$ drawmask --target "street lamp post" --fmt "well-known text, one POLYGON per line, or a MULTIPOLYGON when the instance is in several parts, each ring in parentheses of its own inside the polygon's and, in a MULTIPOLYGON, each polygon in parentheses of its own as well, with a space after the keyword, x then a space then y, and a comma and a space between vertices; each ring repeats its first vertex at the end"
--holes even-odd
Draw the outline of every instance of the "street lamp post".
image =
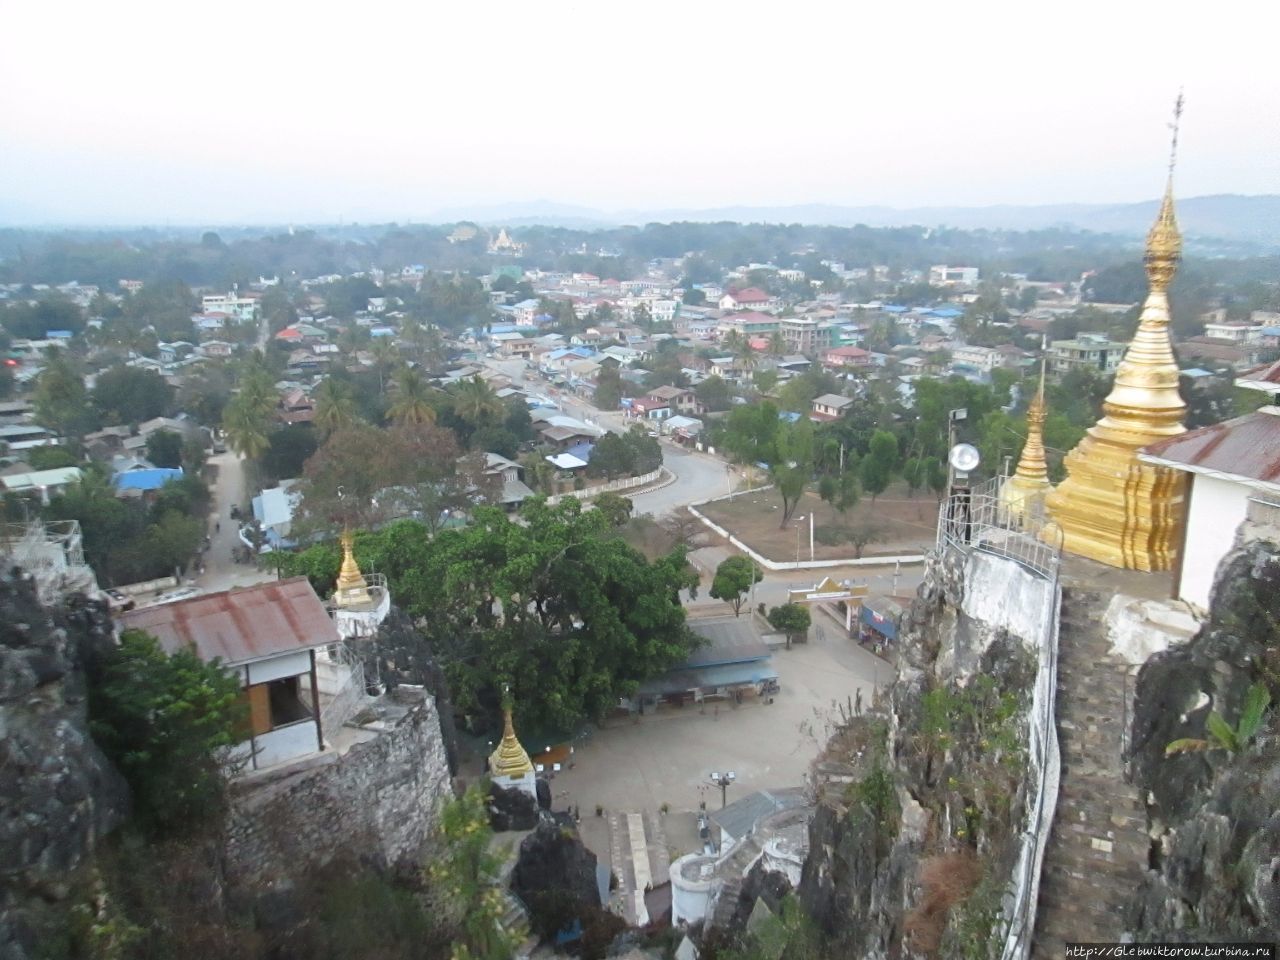
POLYGON ((712 784, 720 788, 722 797, 722 809, 725 809, 727 789, 736 779, 736 774, 732 771, 725 772, 714 772, 710 773, 709 778, 712 784))
POLYGON ((797 566, 800 561, 800 553, 801 537, 802 523, 806 518, 804 514, 796 518, 796 546, 795 559, 797 566))

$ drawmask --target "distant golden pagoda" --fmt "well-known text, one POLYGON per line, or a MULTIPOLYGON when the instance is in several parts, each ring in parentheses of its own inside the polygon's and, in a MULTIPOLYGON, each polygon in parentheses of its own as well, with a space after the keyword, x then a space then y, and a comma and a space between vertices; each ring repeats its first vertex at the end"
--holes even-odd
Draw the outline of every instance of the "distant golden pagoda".
POLYGON ((354 557, 353 544, 353 536, 350 530, 344 530, 340 537, 340 541, 343 551, 343 559, 338 578, 334 601, 337 606, 344 607, 371 603, 368 585, 354 557))
POLYGON ((1172 565, 1185 494, 1184 473, 1138 462, 1136 452, 1148 444, 1183 433, 1186 408, 1178 390, 1178 372, 1169 335, 1170 316, 1167 294, 1180 258, 1181 240, 1175 217, 1171 173, 1157 218, 1148 235, 1144 259, 1150 286, 1137 331, 1116 373, 1113 389, 1104 403, 1104 414, 1064 461, 1069 476, 1045 498, 1047 509, 1062 531, 1064 550, 1116 567, 1146 571, 1167 570, 1172 565))
POLYGON ((1044 496, 1052 489, 1049 479, 1043 436, 1043 428, 1047 415, 1045 399, 1045 361, 1042 356, 1038 389, 1028 408, 1027 416, 1028 434, 1015 473, 1004 482, 1000 494, 1001 504, 1012 514, 1016 516, 1039 512, 1044 496))
POLYGON ((489 758, 490 775, 497 777, 506 777, 519 778, 534 772, 534 767, 526 751, 515 734, 511 708, 507 705, 504 709, 504 733, 502 739, 489 758))

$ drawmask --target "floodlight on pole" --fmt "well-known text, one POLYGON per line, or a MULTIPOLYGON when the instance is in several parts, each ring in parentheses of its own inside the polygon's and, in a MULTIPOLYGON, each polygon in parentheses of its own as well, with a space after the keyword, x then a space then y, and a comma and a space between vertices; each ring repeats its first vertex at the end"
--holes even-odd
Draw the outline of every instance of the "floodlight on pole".
POLYGON ((726 804, 726 796, 728 787, 736 780, 736 775, 735 771, 720 772, 716 771, 709 774, 709 779, 712 784, 720 788, 722 797, 722 810, 726 804))

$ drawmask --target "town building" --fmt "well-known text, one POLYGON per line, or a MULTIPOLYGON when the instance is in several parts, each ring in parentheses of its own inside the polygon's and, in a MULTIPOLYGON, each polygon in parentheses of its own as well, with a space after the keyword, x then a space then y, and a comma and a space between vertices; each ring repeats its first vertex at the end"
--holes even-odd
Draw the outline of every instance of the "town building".
POLYGON ((871 365, 871 356, 869 352, 857 346, 840 346, 825 351, 822 356, 822 366, 830 372, 837 373, 866 368, 871 365))
POLYGON ((979 268, 963 266, 935 265, 929 268, 929 284, 936 286, 958 286, 971 287, 976 286, 980 278, 979 268))
POLYGON ((1129 345, 1112 341, 1104 333, 1081 333, 1072 339, 1052 341, 1049 350, 1049 370, 1055 377, 1060 377, 1075 370, 1085 369, 1101 375, 1112 373, 1117 369, 1129 345))
POLYGON ((848 397, 834 394, 825 394, 813 399, 809 419, 816 421, 830 421, 839 419, 853 404, 854 400, 848 397))
POLYGON ((748 287, 743 289, 726 293, 719 298, 720 309, 738 311, 769 311, 777 308, 778 300, 767 292, 755 287, 748 287))
POLYGON ((780 318, 779 327, 782 337, 788 349, 811 356, 822 353, 834 346, 835 327, 831 323, 803 317, 780 318))
POLYGON ((206 295, 202 297, 201 312, 206 315, 220 313, 239 323, 253 323, 258 319, 259 299, 255 296, 241 296, 235 290, 226 294, 216 295, 206 295))

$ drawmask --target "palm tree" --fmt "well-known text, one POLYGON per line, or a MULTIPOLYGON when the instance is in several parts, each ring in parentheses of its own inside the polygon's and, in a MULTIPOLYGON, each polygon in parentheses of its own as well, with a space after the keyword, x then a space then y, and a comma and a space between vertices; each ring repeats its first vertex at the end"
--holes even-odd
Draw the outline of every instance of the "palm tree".
POLYGON ((314 422, 315 428, 324 436, 353 425, 359 420, 357 406, 350 385, 327 376, 317 387, 314 394, 315 407, 314 422))
POLYGON ((223 419, 223 428, 229 444, 241 457, 252 460, 260 458, 270 446, 269 434, 270 424, 269 416, 265 416, 242 396, 237 396, 225 407, 223 419))
POLYGON ((774 357, 779 357, 785 354, 785 342, 780 331, 774 330, 770 336, 768 347, 768 353, 774 357))
POLYGON ((436 411, 430 402, 432 390, 425 378, 414 368, 403 366, 394 374, 394 398, 388 409, 388 415, 396 424, 409 425, 432 424, 436 419, 436 411))
POLYGON ((740 338, 734 353, 734 358, 738 366, 744 370, 750 370, 754 368, 758 361, 757 353, 751 344, 750 338, 744 336, 740 338))
POLYGON ((504 405, 488 384, 477 375, 461 382, 454 389, 454 408, 459 417, 474 427, 479 425, 482 421, 491 417, 496 418, 504 413, 504 405))
POLYGON ((387 372, 394 368, 400 357, 399 349, 390 338, 381 337, 374 340, 370 348, 370 352, 379 375, 379 394, 385 393, 386 387, 385 381, 387 372))
POLYGON ((242 377, 239 393, 226 405, 223 415, 223 427, 231 447, 245 459, 256 460, 268 449, 271 423, 278 399, 270 374, 266 369, 251 363, 242 377))

